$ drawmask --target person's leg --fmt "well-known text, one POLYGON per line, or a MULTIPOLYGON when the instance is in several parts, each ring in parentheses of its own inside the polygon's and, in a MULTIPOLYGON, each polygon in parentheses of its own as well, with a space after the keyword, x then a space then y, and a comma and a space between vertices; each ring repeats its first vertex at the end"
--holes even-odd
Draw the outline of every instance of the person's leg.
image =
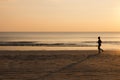
POLYGON ((101 51, 103 52, 104 51, 101 47, 101 51))
POLYGON ((100 53, 100 49, 101 50, 99 45, 98 48, 98 53, 100 53))

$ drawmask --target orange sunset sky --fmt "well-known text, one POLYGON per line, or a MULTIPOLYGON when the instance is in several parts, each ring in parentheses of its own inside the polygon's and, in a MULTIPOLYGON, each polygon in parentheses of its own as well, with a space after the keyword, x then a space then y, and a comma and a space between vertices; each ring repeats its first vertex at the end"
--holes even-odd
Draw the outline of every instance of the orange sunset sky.
POLYGON ((92 32, 97 32, 95 31, 104 32, 102 31, 110 32, 108 31, 119 32, 120 30, 120 0, 0 0, 0 32, 23 32, 21 31, 28 32, 58 32, 88 32, 86 31, 92 32))

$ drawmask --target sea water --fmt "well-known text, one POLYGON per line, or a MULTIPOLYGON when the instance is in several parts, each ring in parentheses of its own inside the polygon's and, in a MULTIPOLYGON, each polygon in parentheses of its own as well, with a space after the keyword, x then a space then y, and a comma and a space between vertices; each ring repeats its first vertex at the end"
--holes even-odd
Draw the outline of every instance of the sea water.
POLYGON ((0 32, 0 50, 97 50, 97 45, 98 36, 100 36, 102 41, 102 48, 105 50, 115 50, 113 49, 119 50, 120 44, 120 32, 0 32))

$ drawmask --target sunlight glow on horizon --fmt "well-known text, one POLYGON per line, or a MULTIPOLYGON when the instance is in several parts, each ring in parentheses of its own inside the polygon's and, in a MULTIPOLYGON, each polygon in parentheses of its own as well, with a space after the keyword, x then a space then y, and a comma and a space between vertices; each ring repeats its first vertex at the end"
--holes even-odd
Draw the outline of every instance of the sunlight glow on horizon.
POLYGON ((1 27, 0 32, 5 32, 10 31, 8 32, 17 31, 25 31, 30 32, 28 31, 37 32, 61 32, 88 32, 86 31, 93 32, 91 31, 95 32, 99 31, 100 32, 110 32, 108 31, 119 32, 120 30, 120 0, 1 0, 0 3, 0 29, 1 27))

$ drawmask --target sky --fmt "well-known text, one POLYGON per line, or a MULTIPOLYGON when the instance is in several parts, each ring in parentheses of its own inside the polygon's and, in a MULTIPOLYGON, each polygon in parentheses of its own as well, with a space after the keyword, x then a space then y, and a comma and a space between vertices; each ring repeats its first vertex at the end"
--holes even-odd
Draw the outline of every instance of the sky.
POLYGON ((0 32, 120 32, 120 0, 0 0, 0 32))

